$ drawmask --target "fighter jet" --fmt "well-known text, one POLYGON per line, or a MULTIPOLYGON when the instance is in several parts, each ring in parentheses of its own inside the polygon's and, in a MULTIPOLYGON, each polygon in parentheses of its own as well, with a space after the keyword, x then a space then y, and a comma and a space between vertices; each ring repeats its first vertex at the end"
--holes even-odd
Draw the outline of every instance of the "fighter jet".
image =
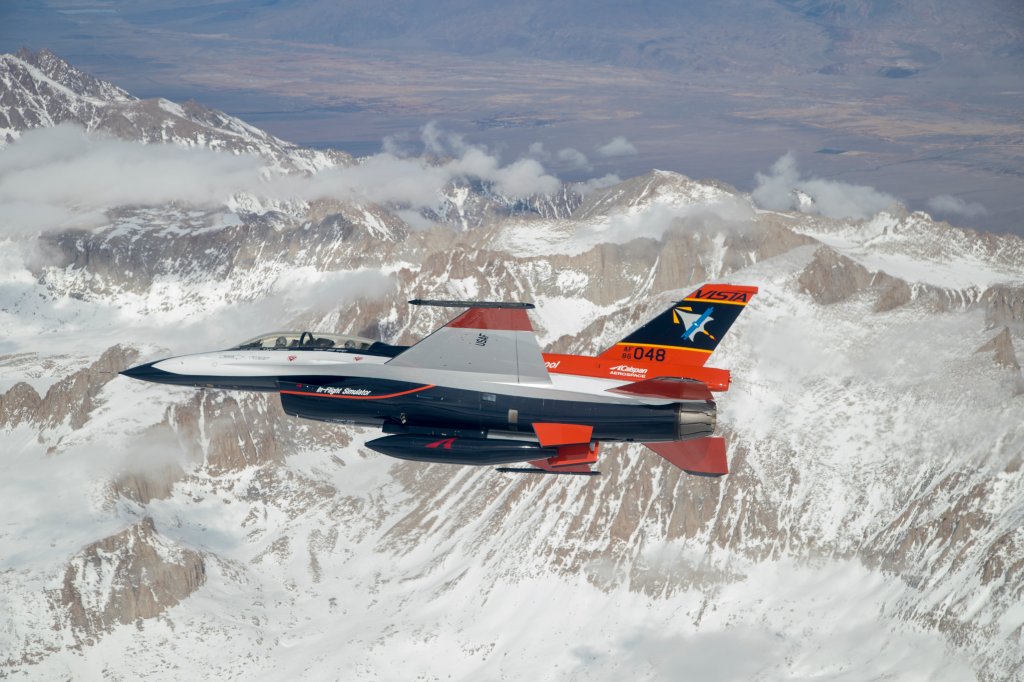
POLYGON ((465 309, 451 321, 411 346, 397 346, 366 338, 314 332, 274 332, 247 341, 231 349, 169 358, 133 367, 121 374, 146 381, 203 388, 278 392, 285 413, 301 418, 380 428, 385 435, 365 443, 370 449, 400 459, 471 465, 529 464, 498 469, 505 472, 593 475, 602 442, 639 442, 689 474, 717 477, 728 473, 725 440, 715 436, 716 406, 712 392, 728 390, 730 372, 704 365, 758 288, 707 283, 595 357, 542 352, 526 312, 535 306, 521 302, 413 300, 409 304, 465 309))

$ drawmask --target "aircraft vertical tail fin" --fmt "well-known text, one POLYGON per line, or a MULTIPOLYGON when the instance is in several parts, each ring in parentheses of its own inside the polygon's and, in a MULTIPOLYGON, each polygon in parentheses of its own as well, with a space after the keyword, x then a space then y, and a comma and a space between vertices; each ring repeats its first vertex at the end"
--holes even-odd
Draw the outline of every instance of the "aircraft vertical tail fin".
POLYGON ((527 314, 534 304, 510 302, 427 300, 415 299, 410 304, 467 309, 461 314, 385 363, 397 367, 470 372, 496 380, 526 383, 551 383, 538 342, 527 314))
POLYGON ((747 304, 758 291, 758 287, 726 284, 706 284, 672 306, 604 352, 600 357, 607 360, 639 365, 650 368, 646 376, 659 376, 653 370, 666 370, 660 375, 671 375, 675 366, 703 366, 747 304))

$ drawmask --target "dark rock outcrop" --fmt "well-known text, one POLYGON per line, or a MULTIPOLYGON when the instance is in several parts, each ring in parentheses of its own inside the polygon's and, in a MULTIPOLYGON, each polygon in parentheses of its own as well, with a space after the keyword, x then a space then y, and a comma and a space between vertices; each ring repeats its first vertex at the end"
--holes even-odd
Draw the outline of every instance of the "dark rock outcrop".
POLYGON ((844 301, 871 285, 872 274, 861 265, 827 247, 821 247, 815 253, 814 257, 798 278, 798 284, 802 292, 808 293, 818 304, 826 305, 844 301))
POLYGON ((1008 327, 1004 327, 1001 332, 979 348, 976 352, 978 353, 989 352, 994 354, 995 362, 1000 365, 1015 370, 1019 370, 1020 366, 1015 354, 1012 342, 1012 338, 1008 327))
POLYGON ((88 546, 71 559, 66 568, 59 603, 79 644, 88 644, 118 624, 130 624, 140 619, 153 618, 179 603, 202 585, 206 580, 205 564, 199 552, 177 547, 158 535, 151 518, 147 517, 122 531, 88 546))
POLYGON ((39 410, 43 400, 32 386, 24 382, 18 382, 7 391, 0 396, 0 428, 13 426, 33 420, 39 410))
POLYGON ((73 429, 81 428, 97 405, 96 399, 105 385, 118 376, 119 372, 129 367, 138 359, 139 353, 136 349, 118 344, 108 349, 90 366, 66 377, 50 386, 44 397, 40 397, 33 387, 24 382, 17 383, 0 396, 0 427, 12 427, 24 423, 34 422, 50 427, 68 422, 73 429))

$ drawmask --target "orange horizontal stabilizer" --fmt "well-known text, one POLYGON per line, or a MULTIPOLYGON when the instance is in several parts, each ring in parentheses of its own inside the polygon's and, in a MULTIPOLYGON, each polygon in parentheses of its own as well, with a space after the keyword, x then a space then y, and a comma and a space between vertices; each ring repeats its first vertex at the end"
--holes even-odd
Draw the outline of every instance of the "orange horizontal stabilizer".
POLYGON ((684 441, 645 443, 646 446, 679 468, 691 474, 703 476, 717 477, 729 473, 726 455, 726 446, 725 439, 720 437, 707 437, 699 439, 684 441))
POLYGON ((542 447, 554 447, 563 445, 584 444, 589 444, 593 431, 593 427, 588 425, 555 423, 540 423, 534 422, 533 427, 542 447))
POLYGON ((662 377, 628 384, 609 390, 609 392, 629 394, 633 395, 682 401, 711 401, 713 397, 707 385, 699 381, 668 377, 662 377))

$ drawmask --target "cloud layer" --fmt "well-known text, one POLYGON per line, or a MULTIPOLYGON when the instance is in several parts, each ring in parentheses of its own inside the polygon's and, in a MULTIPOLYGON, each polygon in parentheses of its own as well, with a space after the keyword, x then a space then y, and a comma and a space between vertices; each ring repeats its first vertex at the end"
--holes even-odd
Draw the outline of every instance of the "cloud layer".
POLYGON ((793 153, 787 153, 778 159, 767 174, 757 172, 756 177, 757 185, 752 194, 754 200, 762 207, 775 210, 798 210, 808 213, 814 213, 837 219, 849 218, 864 219, 899 203, 897 198, 868 186, 852 184, 818 178, 805 178, 800 175, 793 153), (802 199, 800 193, 810 200, 802 199))
POLYGON ((77 126, 63 125, 29 131, 0 154, 0 234, 17 234, 93 225, 103 220, 103 210, 120 205, 154 205, 181 201, 195 205, 214 205, 239 192, 258 187, 262 181, 260 160, 253 156, 238 156, 201 149, 185 149, 170 145, 145 145, 89 134, 77 126))
POLYGON ((121 205, 159 205, 176 202, 197 206, 220 206, 238 193, 279 201, 329 198, 386 203, 410 210, 436 209, 444 199, 444 190, 453 180, 466 179, 491 183, 497 192, 512 197, 554 193, 562 184, 535 158, 524 157, 507 164, 485 148, 466 144, 459 135, 446 134, 433 122, 421 130, 419 156, 408 155, 394 140, 385 141, 384 150, 351 166, 326 169, 311 176, 272 176, 259 157, 164 145, 145 145, 89 133, 71 124, 29 131, 0 155, 0 235, 15 235, 105 224, 105 211, 121 205))
POLYGON ((636 155, 639 151, 626 137, 620 136, 615 138, 608 143, 597 148, 597 154, 604 158, 631 155, 636 155))
POLYGON ((984 205, 976 202, 969 202, 954 196, 948 194, 935 196, 928 200, 927 205, 933 212, 941 214, 962 216, 969 218, 979 217, 987 214, 988 212, 984 205))

